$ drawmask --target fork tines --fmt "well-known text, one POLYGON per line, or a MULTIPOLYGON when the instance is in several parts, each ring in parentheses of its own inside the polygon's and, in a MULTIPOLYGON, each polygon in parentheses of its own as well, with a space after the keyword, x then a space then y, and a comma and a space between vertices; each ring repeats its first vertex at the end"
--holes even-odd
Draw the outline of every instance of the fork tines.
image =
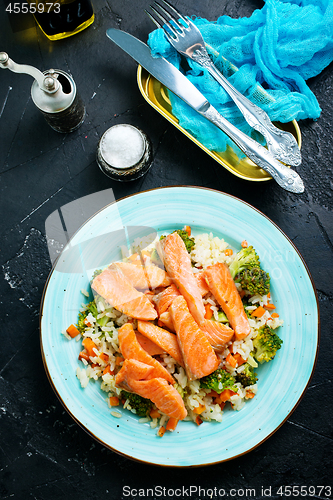
POLYGON ((153 16, 146 9, 145 11, 148 16, 155 24, 158 28, 167 29, 175 36, 177 36, 177 32, 176 29, 183 31, 184 27, 188 26, 188 22, 186 18, 174 7, 170 3, 165 0, 161 0, 177 17, 175 17, 158 2, 155 0, 154 5, 168 18, 166 18, 151 5, 150 8, 157 18, 157 19, 153 16), (185 25, 185 26, 179 23, 180 18, 185 25))

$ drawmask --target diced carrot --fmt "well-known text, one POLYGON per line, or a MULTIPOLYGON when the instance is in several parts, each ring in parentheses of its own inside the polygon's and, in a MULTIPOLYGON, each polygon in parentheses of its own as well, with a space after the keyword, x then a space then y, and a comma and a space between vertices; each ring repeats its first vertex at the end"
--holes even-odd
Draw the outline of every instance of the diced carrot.
POLYGON ((109 397, 110 406, 118 406, 119 404, 119 398, 115 396, 111 397, 109 397))
POLYGON ((224 252, 226 256, 230 256, 233 255, 233 250, 229 248, 227 248, 224 252))
POLYGON ((248 399, 250 399, 254 398, 255 394, 251 391, 247 391, 246 394, 245 398, 248 399))
POLYGON ((229 353, 226 358, 226 362, 231 366, 234 368, 237 366, 237 362, 233 355, 230 353, 229 353))
POLYGON ((215 398, 219 396, 219 395, 216 391, 212 390, 211 390, 209 394, 209 396, 212 396, 210 397, 215 398))
POLYGON ((223 403, 224 403, 223 399, 222 399, 220 394, 217 394, 216 398, 215 396, 213 400, 214 404, 218 404, 219 405, 223 403))
POLYGON ((221 402, 224 402, 229 400, 233 395, 237 394, 237 393, 229 389, 225 389, 220 395, 221 402))
POLYGON ((245 289, 244 291, 243 289, 239 291, 239 294, 242 299, 245 295, 245 289))
POLYGON ((71 324, 66 330, 67 333, 73 338, 80 334, 79 330, 74 326, 76 325, 71 324))
POLYGON ((234 356, 235 361, 236 359, 237 365, 238 366, 239 366, 245 363, 247 361, 243 359, 243 358, 239 353, 235 353, 234 356))
POLYGON ((261 317, 262 317, 265 312, 265 310, 262 306, 258 306, 260 307, 256 307, 258 308, 254 310, 251 314, 251 316, 260 318, 261 317))
POLYGON ((97 347, 96 345, 90 337, 86 337, 82 342, 82 343, 86 350, 88 354, 88 355, 93 357, 97 355, 96 354, 93 349, 97 349, 97 347))
POLYGON ((149 414, 151 418, 160 418, 161 416, 161 415, 157 409, 152 409, 149 414))
POLYGON ((103 371, 103 373, 101 374, 105 375, 109 373, 111 375, 115 374, 113 373, 115 372, 111 371, 110 365, 107 365, 103 371))
POLYGON ((268 303, 264 305, 265 308, 271 310, 277 309, 275 308, 277 307, 273 304, 268 303))
POLYGON ((275 312, 274 311, 271 315, 272 318, 278 318, 279 316, 279 314, 275 312))
POLYGON ((86 359, 84 360, 89 361, 89 356, 86 352, 82 351, 79 354, 78 360, 79 358, 79 360, 86 359))
POLYGON ((201 403, 198 407, 194 407, 193 412, 199 415, 204 411, 206 407, 204 406, 206 405, 201 405, 201 403))
POLYGON ((115 361, 115 365, 118 366, 124 361, 124 358, 121 356, 117 356, 115 361))
POLYGON ((245 240, 243 240, 241 244, 242 247, 244 248, 248 247, 248 242, 245 240))
POLYGON ((198 426, 202 424, 203 421, 202 420, 199 415, 198 415, 195 420, 195 421, 198 426))
POLYGON ((102 352, 99 356, 100 359, 105 362, 108 362, 109 358, 109 356, 107 354, 103 353, 102 352))
POLYGON ((272 293, 268 292, 267 297, 268 298, 270 299, 271 298, 271 294, 272 293))
POLYGON ((159 437, 163 437, 164 434, 166 430, 164 426, 161 426, 158 431, 157 434, 159 437))
POLYGON ((166 428, 167 431, 171 431, 171 432, 175 430, 179 420, 173 417, 170 417, 167 423, 166 428))
POLYGON ((205 312, 206 310, 204 317, 206 319, 211 319, 212 315, 213 317, 213 312, 210 306, 210 304, 205 304, 205 312))
POLYGON ((223 410, 225 406, 225 402, 221 402, 223 403, 219 403, 219 405, 222 411, 223 411, 223 410))
POLYGON ((184 229, 188 234, 189 238, 191 235, 191 226, 187 225, 184 227, 184 229))
POLYGON ((129 256, 129 260, 133 261, 137 260, 138 256, 139 257, 138 253, 135 253, 129 256))

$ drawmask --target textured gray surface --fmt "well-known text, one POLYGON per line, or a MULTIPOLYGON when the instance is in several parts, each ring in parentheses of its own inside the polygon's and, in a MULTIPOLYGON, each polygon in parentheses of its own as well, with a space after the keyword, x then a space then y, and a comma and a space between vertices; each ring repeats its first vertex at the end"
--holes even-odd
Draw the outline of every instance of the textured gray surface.
MULTIPOLYGON (((323 109, 317 122, 301 121, 303 164, 297 168, 307 187, 303 195, 294 195, 281 190, 275 183, 253 184, 238 179, 221 167, 171 125, 144 101, 137 87, 135 63, 114 47, 104 34, 108 27, 119 27, 145 41, 153 26, 142 10, 149 5, 145 1, 95 0, 96 21, 84 32, 64 41, 48 42, 28 16, 6 16, 3 4, 0 16, 0 49, 7 51, 16 62, 31 64, 42 70, 56 67, 72 73, 87 108, 87 118, 79 130, 68 135, 57 134, 46 125, 30 98, 31 77, 4 71, 0 73, 0 195, 1 228, 0 277, 2 324, 0 367, 0 498, 51 500, 74 498, 126 498, 122 486, 140 489, 158 485, 173 489, 196 485, 205 488, 256 488, 256 499, 264 498, 260 488, 272 487, 272 498, 282 498, 276 493, 279 485, 329 485, 332 481, 332 331, 331 324, 333 293, 332 161, 333 77, 332 64, 309 83, 323 109), (105 448, 91 438, 72 420, 54 394, 44 371, 39 346, 38 314, 43 287, 50 269, 45 237, 45 219, 55 210, 74 199, 111 187, 117 199, 144 190, 169 185, 191 185, 212 188, 234 195, 253 205, 273 220, 292 240, 306 261, 317 289, 321 313, 321 342, 316 370, 305 396, 289 419, 273 436, 251 453, 229 462, 202 469, 175 470, 156 468, 133 462, 105 448), (108 127, 118 123, 129 123, 143 129, 153 141, 154 155, 153 167, 145 177, 128 185, 111 181, 100 172, 94 159, 99 138, 108 127)), ((233 17, 248 16, 263 3, 254 0, 232 2, 207 0, 194 4, 188 0, 179 0, 174 3, 184 12, 200 15, 212 20, 225 13, 233 17)), ((173 498, 156 494, 148 498, 173 498)), ((193 494, 192 498, 205 498, 204 494, 193 494)), ((324 489, 319 497, 327 498, 324 489)))

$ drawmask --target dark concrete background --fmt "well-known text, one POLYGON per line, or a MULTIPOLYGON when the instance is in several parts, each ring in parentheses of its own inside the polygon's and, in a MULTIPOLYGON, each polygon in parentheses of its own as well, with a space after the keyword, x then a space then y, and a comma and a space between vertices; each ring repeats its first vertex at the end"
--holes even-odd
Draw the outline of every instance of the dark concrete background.
MULTIPOLYGON (((108 27, 119 27, 145 41, 153 26, 143 11, 149 3, 142 0, 94 0, 96 19, 92 26, 80 34, 62 41, 51 42, 36 28, 30 15, 6 15, 6 0, 0 7, 0 50, 5 50, 15 62, 34 65, 42 70, 54 67, 71 72, 87 107, 87 117, 81 128, 68 135, 58 134, 46 125, 30 98, 31 77, 0 70, 0 197, 1 223, 0 258, 1 316, 0 395, 0 498, 51 500, 71 499, 130 498, 122 493, 124 485, 139 489, 158 485, 173 488, 194 485, 206 488, 256 488, 256 499, 264 498, 260 488, 272 488, 271 498, 283 498, 276 493, 280 485, 313 486, 332 484, 332 329, 331 325, 333 292, 332 198, 333 190, 332 166, 333 70, 332 64, 309 83, 323 110, 319 120, 301 122, 303 164, 297 168, 306 186, 305 194, 295 195, 282 190, 273 182, 257 184, 242 181, 222 168, 149 106, 139 92, 136 81, 136 64, 113 45, 104 34, 108 27), (75 199, 111 187, 117 199, 136 192, 168 185, 189 185, 213 188, 236 196, 255 206, 274 221, 292 240, 306 261, 317 289, 321 313, 321 342, 316 370, 304 397, 291 417, 273 436, 252 452, 229 462, 198 469, 165 469, 139 464, 106 449, 83 431, 69 416, 55 395, 46 377, 39 347, 39 308, 44 284, 50 269, 45 237, 45 220, 54 210, 75 199), (130 123, 143 129, 153 141, 154 155, 153 167, 145 177, 128 184, 111 181, 100 172, 94 159, 99 138, 107 128, 118 123, 130 123)), ((185 13, 200 15, 212 21, 224 13, 233 17, 247 16, 264 4, 258 0, 204 0, 195 3, 188 0, 177 0, 173 3, 185 13)), ((325 489, 319 496, 316 489, 316 498, 327 498, 325 489)), ((154 495, 149 498, 172 498, 154 495)), ((234 498, 247 497, 241 493, 234 498)))

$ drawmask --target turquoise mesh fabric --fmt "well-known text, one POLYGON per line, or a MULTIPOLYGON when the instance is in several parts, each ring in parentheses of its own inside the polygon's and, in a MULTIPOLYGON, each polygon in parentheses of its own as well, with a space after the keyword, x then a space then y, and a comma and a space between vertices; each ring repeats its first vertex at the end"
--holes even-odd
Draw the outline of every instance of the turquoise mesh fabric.
MULTIPOLYGON (((306 84, 306 80, 317 75, 333 61, 333 0, 267 0, 261 10, 255 10, 249 18, 233 19, 227 16, 222 16, 214 23, 202 18, 192 18, 200 30, 207 45, 207 49, 217 67, 237 89, 266 111, 272 121, 287 122, 306 118, 317 119, 320 115, 321 110, 315 96, 306 84)), ((264 139, 246 124, 241 114, 221 86, 207 72, 188 58, 186 75, 224 117, 244 132, 260 142, 264 143, 264 139)), ((224 152, 228 143, 235 149, 234 144, 216 127, 203 118, 176 96, 169 92, 173 112, 180 124, 211 151, 224 152)), ((148 43, 154 57, 163 56, 184 72, 182 59, 165 37, 162 29, 158 29, 150 33, 148 43)))

